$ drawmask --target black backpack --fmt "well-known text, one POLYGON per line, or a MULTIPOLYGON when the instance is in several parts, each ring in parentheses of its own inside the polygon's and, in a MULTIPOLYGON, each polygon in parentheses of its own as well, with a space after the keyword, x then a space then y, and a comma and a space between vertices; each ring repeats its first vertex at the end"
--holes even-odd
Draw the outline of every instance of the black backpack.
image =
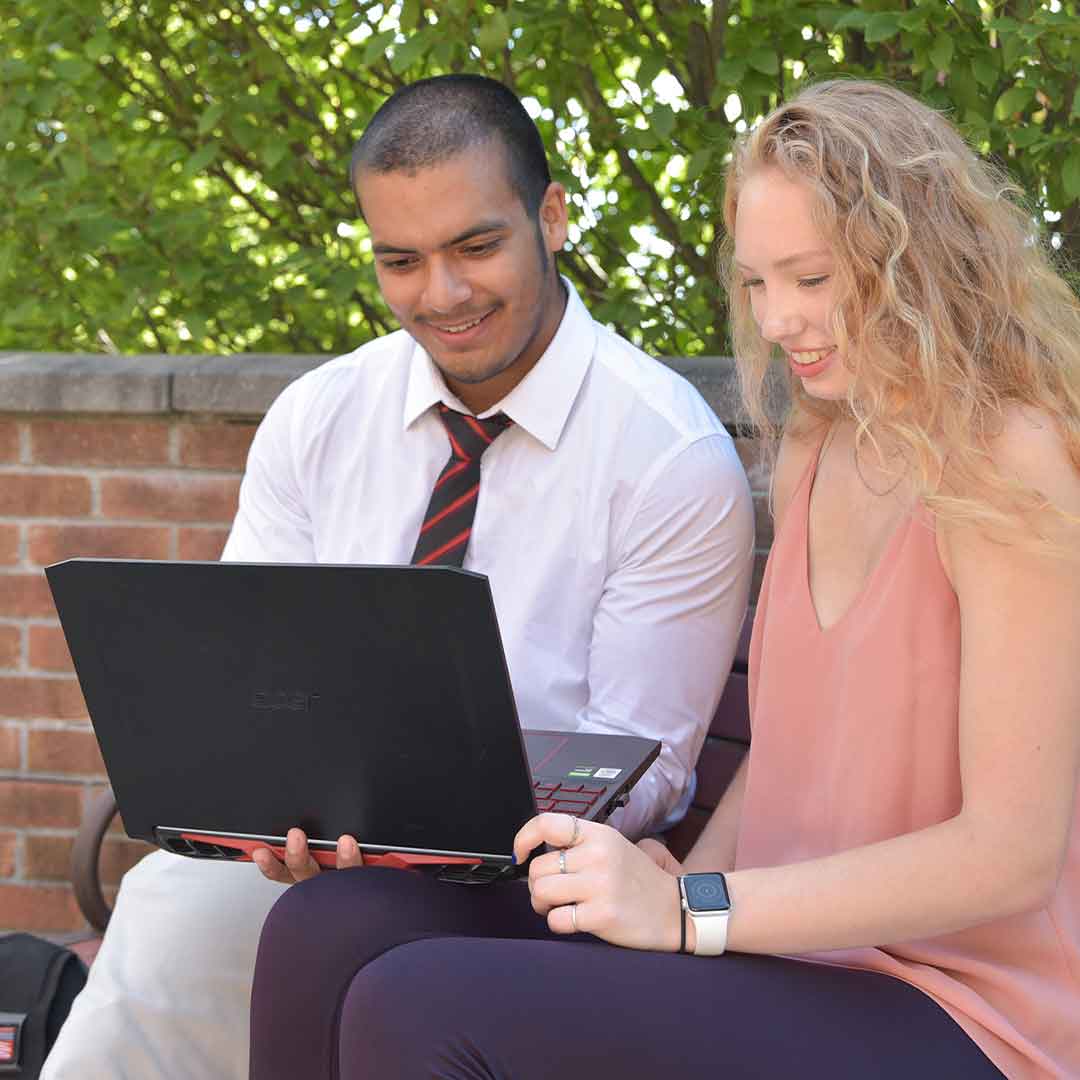
POLYGON ((76 996, 84 986, 87 978, 87 969, 77 955, 65 948, 24 932, 0 937, 0 1077, 11 1075, 23 1080, 36 1080, 76 996))

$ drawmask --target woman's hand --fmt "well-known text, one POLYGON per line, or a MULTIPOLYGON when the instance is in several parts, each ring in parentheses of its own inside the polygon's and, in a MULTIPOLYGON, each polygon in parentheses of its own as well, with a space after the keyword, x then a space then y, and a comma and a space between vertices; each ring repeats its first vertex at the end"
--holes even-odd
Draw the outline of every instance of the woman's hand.
POLYGON ((556 933, 589 932, 615 945, 660 951, 677 951, 680 943, 681 903, 676 875, 682 871, 678 862, 661 844, 648 839, 635 846, 612 827, 557 813, 542 813, 525 824, 515 838, 514 851, 520 862, 541 842, 558 849, 535 857, 530 867, 529 884, 534 910, 547 917, 548 926, 556 933))

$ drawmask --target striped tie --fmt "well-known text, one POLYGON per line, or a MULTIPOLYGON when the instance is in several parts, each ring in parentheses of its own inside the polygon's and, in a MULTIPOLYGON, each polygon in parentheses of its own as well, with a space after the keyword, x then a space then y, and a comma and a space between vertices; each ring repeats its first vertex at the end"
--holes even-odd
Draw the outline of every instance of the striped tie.
POLYGON ((457 412, 440 403, 437 408, 451 444, 451 455, 436 482, 411 561, 416 565, 462 565, 471 532, 479 489, 481 456, 499 434, 513 423, 503 413, 483 420, 457 412))

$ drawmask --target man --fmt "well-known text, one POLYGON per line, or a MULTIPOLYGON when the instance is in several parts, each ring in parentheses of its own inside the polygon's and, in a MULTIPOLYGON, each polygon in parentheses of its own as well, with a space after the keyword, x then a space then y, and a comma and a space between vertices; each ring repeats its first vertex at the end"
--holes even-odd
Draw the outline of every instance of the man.
MULTIPOLYGON (((530 727, 631 733, 663 739, 664 750, 612 823, 636 837, 680 815, 689 797, 692 768, 727 673, 746 603, 753 539, 748 487, 729 438, 692 386, 593 321, 554 263, 567 235, 565 191, 550 178, 540 136, 518 100, 501 84, 475 76, 449 76, 406 86, 383 106, 356 147, 351 173, 357 200, 371 233, 380 290, 403 328, 297 379, 270 408, 253 444, 225 559, 349 563, 454 562, 489 576, 522 723, 530 727)), ((240 1077, 246 1075, 248 995, 259 926, 284 884, 317 873, 300 832, 293 831, 284 865, 265 851, 258 870, 152 854, 126 877, 105 943, 45 1071, 45 1078, 240 1077)), ((338 846, 339 866, 359 861, 352 840, 338 846)))

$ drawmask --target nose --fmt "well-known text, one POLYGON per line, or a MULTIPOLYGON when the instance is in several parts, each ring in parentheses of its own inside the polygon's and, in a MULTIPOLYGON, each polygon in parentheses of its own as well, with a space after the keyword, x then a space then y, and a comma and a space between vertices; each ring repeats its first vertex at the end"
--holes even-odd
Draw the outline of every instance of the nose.
POLYGON ((467 280, 450 259, 436 257, 430 260, 423 301, 426 309, 440 313, 450 313, 460 308, 471 297, 471 288, 467 280))
POLYGON ((782 344, 784 340, 798 335, 803 332, 807 324, 801 312, 798 297, 792 289, 775 289, 770 295, 760 297, 754 304, 754 309, 762 336, 773 343, 782 344))

